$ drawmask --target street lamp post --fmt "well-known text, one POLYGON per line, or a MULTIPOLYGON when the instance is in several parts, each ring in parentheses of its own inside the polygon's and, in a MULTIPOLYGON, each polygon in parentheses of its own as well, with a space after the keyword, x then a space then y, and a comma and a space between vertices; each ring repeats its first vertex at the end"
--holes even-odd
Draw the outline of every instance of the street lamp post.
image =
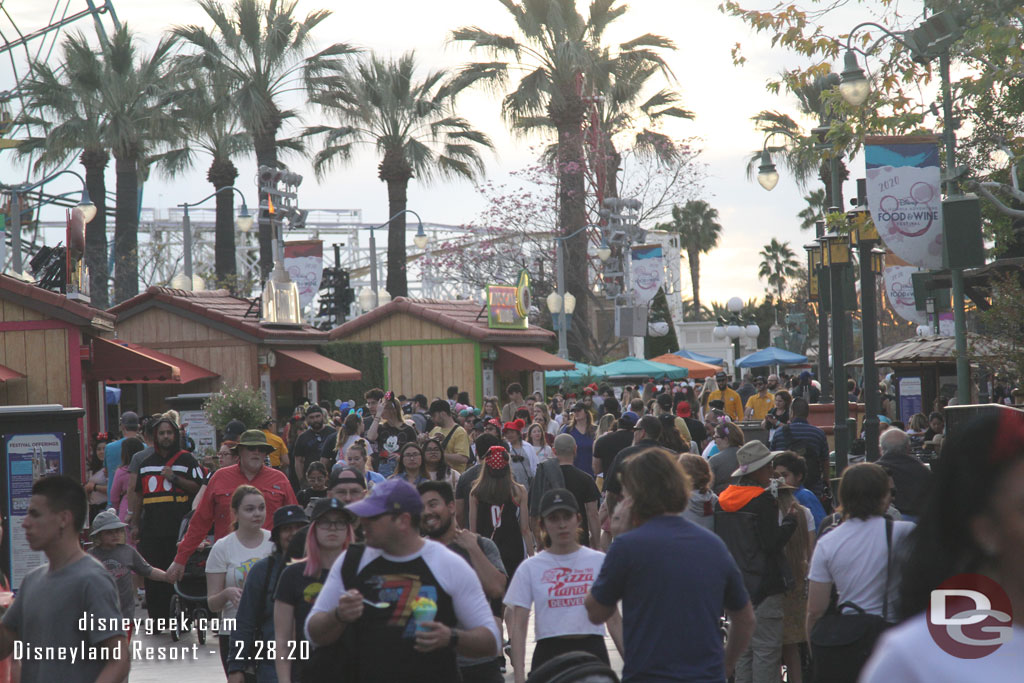
MULTIPOLYGON (((557 291, 549 295, 546 300, 550 314, 558 314, 558 356, 568 360, 567 337, 567 329, 575 307, 576 297, 566 290, 565 281, 564 250, 564 242, 579 233, 590 228, 599 227, 592 224, 588 224, 567 235, 554 237, 556 245, 556 283, 557 291)), ((611 255, 611 250, 606 241, 602 240, 601 246, 597 252, 601 261, 605 262, 611 255)))
POLYGON ((734 372, 736 371, 735 362, 741 357, 741 341, 744 337, 756 340, 760 333, 760 328, 752 318, 745 321, 741 318, 743 303, 742 298, 733 296, 727 302, 726 307, 731 316, 729 319, 718 318, 718 324, 712 331, 713 337, 720 340, 730 339, 733 345, 734 354, 733 363, 734 372))
POLYGON ((241 190, 233 186, 224 186, 213 193, 196 202, 178 204, 183 210, 182 224, 183 248, 183 267, 184 275, 190 288, 192 286, 193 276, 192 233, 189 208, 198 206, 224 191, 231 190, 238 193, 241 198, 242 206, 235 222, 238 229, 244 233, 249 231, 253 225, 254 219, 248 212, 244 194, 241 190))
POLYGON ((848 430, 847 419, 849 415, 848 397, 845 390, 845 346, 843 342, 846 320, 846 314, 844 298, 844 285, 846 281, 846 270, 850 262, 849 240, 846 236, 836 233, 828 233, 822 240, 822 264, 829 270, 832 332, 833 342, 832 347, 833 369, 834 409, 835 414, 834 433, 836 476, 840 476, 848 463, 848 430))
POLYGON ((26 185, 13 186, 6 188, 11 194, 11 220, 12 270, 20 275, 23 269, 21 242, 21 206, 20 195, 39 187, 61 175, 67 174, 73 175, 82 182, 82 194, 81 199, 75 210, 80 211, 85 223, 89 223, 96 215, 97 208, 90 198, 85 179, 78 173, 68 168, 57 172, 37 182, 26 185))
POLYGON ((398 217, 406 213, 412 214, 418 221, 417 233, 414 237, 414 244, 420 249, 424 249, 429 239, 424 230, 422 219, 415 211, 406 209, 399 212, 389 218, 385 223, 367 228, 370 232, 369 242, 370 256, 370 286, 373 297, 373 309, 380 305, 380 298, 378 286, 376 250, 375 230, 387 227, 398 217))
MULTIPOLYGON (((950 67, 950 45, 961 37, 964 30, 954 10, 935 12, 916 29, 898 34, 875 22, 865 22, 855 27, 848 35, 840 91, 845 100, 857 108, 865 102, 870 91, 870 85, 858 62, 853 46, 854 33, 861 28, 871 26, 886 34, 862 53, 868 55, 886 36, 894 39, 911 53, 915 61, 926 63, 938 56, 942 96, 943 134, 946 168, 946 197, 944 204, 961 197, 957 176, 956 161, 956 122, 953 115, 950 67)), ((950 266, 952 286, 957 377, 957 401, 963 405, 970 403, 970 361, 967 347, 963 268, 950 266)), ((944 246, 948 256, 949 243, 946 239, 944 246)))
POLYGON ((870 218, 866 203, 866 180, 858 180, 858 207, 847 214, 851 228, 850 235, 858 248, 862 317, 864 394, 865 414, 863 425, 867 461, 876 462, 880 456, 879 437, 879 418, 878 376, 875 361, 877 347, 876 277, 882 270, 881 259, 874 249, 880 240, 879 233, 870 218))

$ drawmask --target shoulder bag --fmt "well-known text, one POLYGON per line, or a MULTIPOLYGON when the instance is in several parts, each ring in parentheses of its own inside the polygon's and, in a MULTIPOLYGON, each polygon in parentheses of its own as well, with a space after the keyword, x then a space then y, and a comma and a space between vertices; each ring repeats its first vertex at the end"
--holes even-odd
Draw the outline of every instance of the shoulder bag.
POLYGON ((890 582, 893 521, 885 518, 887 552, 885 590, 883 601, 883 612, 881 616, 869 614, 852 602, 846 602, 839 605, 835 611, 831 611, 816 622, 810 633, 810 643, 814 675, 812 681, 824 683, 856 683, 860 672, 870 656, 876 642, 882 633, 892 625, 888 620, 888 599, 890 582), (854 614, 843 614, 842 610, 847 607, 855 610, 854 614))

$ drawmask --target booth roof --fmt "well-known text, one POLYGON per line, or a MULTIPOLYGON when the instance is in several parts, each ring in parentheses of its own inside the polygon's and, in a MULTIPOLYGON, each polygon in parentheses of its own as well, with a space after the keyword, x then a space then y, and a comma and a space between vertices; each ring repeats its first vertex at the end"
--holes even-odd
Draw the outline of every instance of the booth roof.
POLYGON ((6 275, 0 275, 0 297, 50 317, 66 321, 79 326, 88 326, 97 331, 107 332, 113 330, 115 318, 110 312, 95 308, 83 302, 75 301, 60 293, 51 291, 6 275))
POLYGON ((471 300, 439 300, 398 297, 388 303, 353 319, 330 331, 329 336, 331 340, 343 339, 364 328, 396 313, 405 313, 434 323, 472 340, 493 343, 544 345, 554 339, 554 332, 532 325, 525 329, 493 329, 488 327, 488 314, 486 306, 471 300))
MULTIPOLYGON (((911 364, 954 363, 956 359, 954 337, 938 335, 925 335, 911 338, 876 351, 875 360, 877 366, 911 364)), ((968 333, 968 343, 974 360, 979 360, 978 356, 983 357, 998 354, 1003 343, 995 340, 983 338, 973 333, 968 333)), ((863 357, 847 362, 846 366, 863 366, 863 357)))
POLYGON ((227 290, 189 291, 164 287, 151 286, 144 292, 111 308, 110 312, 123 320, 154 306, 173 311, 190 313, 216 324, 224 325, 236 332, 250 337, 250 341, 306 342, 316 344, 327 342, 327 333, 305 324, 300 327, 285 327, 261 324, 258 309, 254 313, 249 313, 252 303, 248 300, 233 296, 227 290))

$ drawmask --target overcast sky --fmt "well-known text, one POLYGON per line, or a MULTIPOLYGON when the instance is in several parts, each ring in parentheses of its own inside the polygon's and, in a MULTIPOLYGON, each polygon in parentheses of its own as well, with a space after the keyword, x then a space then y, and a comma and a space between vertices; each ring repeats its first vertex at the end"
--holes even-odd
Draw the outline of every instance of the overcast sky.
MULTIPOLYGON (((795 114, 791 98, 767 94, 764 82, 787 67, 802 65, 798 58, 779 50, 771 50, 766 36, 753 36, 740 21, 720 14, 717 0, 632 0, 629 11, 608 34, 611 42, 650 32, 665 35, 679 46, 668 58, 685 105, 697 118, 669 129, 678 137, 700 137, 707 174, 703 197, 719 210, 724 231, 721 247, 701 259, 702 301, 725 300, 732 296, 761 297, 766 285, 757 279, 758 250, 773 237, 789 241, 801 260, 809 234, 799 230, 796 214, 804 205, 801 192, 782 168, 780 184, 770 194, 744 176, 747 155, 762 145, 763 137, 755 132, 750 117, 762 109, 778 109, 795 114), (730 49, 741 41, 748 61, 744 67, 733 67, 730 49)), ((496 0, 443 0, 431 4, 412 0, 374 0, 370 2, 332 2, 328 0, 299 0, 300 14, 326 6, 335 12, 314 34, 320 48, 342 40, 391 56, 414 48, 422 66, 452 68, 472 59, 468 51, 445 43, 450 30, 463 25, 477 25, 497 33, 513 33, 512 19, 496 0)), ((349 165, 336 169, 318 183, 306 161, 291 161, 290 166, 307 177, 300 189, 302 204, 306 208, 361 209, 365 221, 387 220, 386 186, 376 178, 377 157, 367 148, 349 165)), ((460 113, 490 135, 497 145, 497 155, 487 160, 488 178, 500 182, 509 172, 532 162, 530 147, 540 141, 513 140, 500 119, 498 96, 473 91, 460 100, 460 113)), ((407 204, 429 222, 457 224, 470 223, 482 208, 481 198, 469 182, 440 182, 430 185, 412 181, 407 204)), ((151 49, 169 25, 186 23, 206 24, 204 13, 193 0, 113 0, 119 19, 141 34, 151 49)), ((211 187, 205 179, 206 161, 200 161, 200 168, 173 182, 156 175, 145 185, 144 206, 162 209, 206 195, 211 187)), ((41 27, 52 9, 53 0, 33 0, 13 9, 23 32, 41 27)), ((255 174, 254 159, 239 163, 241 174, 237 184, 244 187, 255 174)), ((850 166, 853 177, 863 176, 863 160, 857 159, 850 166)), ((848 29, 864 14, 837 18, 848 29)), ((309 111, 305 124, 318 123, 318 114, 309 111)), ((684 287, 689 292, 688 271, 683 263, 684 287)), ((112 163, 107 186, 114 187, 112 163)), ((0 69, 0 77, 10 79, 10 72, 0 69)), ((77 27, 91 31, 90 25, 80 22, 77 27)), ((84 0, 71 0, 71 5, 85 5, 84 0)), ((854 191, 851 179, 845 193, 854 191)))

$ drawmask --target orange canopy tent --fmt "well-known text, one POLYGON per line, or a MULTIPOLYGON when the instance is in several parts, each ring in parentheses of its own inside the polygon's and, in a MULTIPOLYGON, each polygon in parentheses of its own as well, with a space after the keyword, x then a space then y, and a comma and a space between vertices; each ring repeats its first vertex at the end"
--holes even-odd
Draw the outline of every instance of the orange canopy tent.
POLYGON ((668 353, 649 360, 656 362, 687 368, 689 371, 689 378, 702 379, 715 375, 722 367, 684 358, 671 353, 668 353))

